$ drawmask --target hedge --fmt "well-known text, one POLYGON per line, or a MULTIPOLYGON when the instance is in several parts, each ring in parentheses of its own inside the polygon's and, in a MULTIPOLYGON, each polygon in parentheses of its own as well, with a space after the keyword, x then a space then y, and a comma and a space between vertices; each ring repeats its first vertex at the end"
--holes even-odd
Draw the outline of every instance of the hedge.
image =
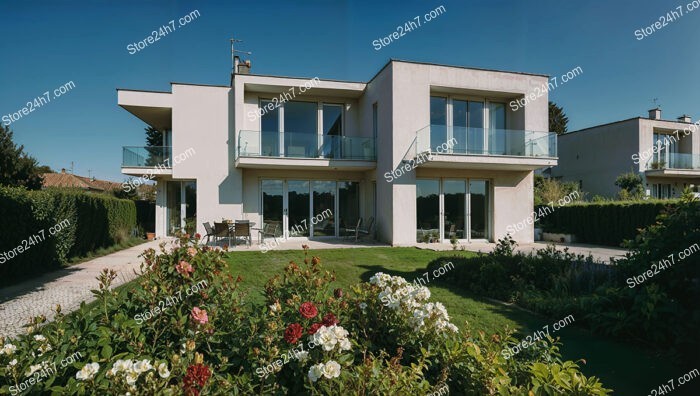
MULTIPOLYGON (((591 203, 580 203, 557 207, 552 211, 545 212, 545 207, 543 207, 541 220, 543 229, 547 232, 574 234, 578 242, 614 246, 620 246, 625 239, 635 239, 638 229, 643 228, 655 223, 656 216, 670 205, 677 205, 677 201, 648 200, 650 201, 622 201, 591 203)), ((539 213, 539 207, 534 210, 539 213)))
POLYGON ((34 276, 40 273, 59 268, 67 262, 70 257, 83 256, 97 249, 110 246, 125 240, 136 225, 136 209, 133 201, 75 190, 56 190, 28 191, 21 188, 0 187, 0 217, 3 225, 0 229, 0 285, 7 285, 18 279, 34 276), (49 228, 57 226, 61 229, 51 236, 49 228))

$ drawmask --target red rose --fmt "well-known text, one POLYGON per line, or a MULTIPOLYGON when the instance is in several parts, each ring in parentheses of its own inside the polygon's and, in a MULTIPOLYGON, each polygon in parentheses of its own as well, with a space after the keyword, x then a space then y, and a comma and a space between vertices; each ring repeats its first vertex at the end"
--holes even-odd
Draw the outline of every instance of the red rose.
POLYGON ((310 302, 305 302, 303 303, 302 303, 299 309, 300 314, 304 317, 308 319, 314 318, 318 313, 318 311, 314 304, 310 302))
POLYGON ((311 335, 315 334, 316 333, 318 329, 324 325, 323 323, 313 323, 308 330, 308 334, 311 335))
POLYGON ((296 323, 293 323, 288 326, 285 331, 284 338, 289 344, 295 344, 302 337, 303 333, 303 329, 301 325, 296 323))
POLYGON ((199 395, 200 391, 201 390, 197 388, 202 388, 206 383, 211 376, 210 369, 206 366, 202 364, 188 366, 186 374, 183 380, 183 384, 186 395, 199 395))
POLYGON ((322 324, 328 327, 338 324, 338 321, 336 317, 332 313, 328 313, 323 317, 323 321, 322 324))

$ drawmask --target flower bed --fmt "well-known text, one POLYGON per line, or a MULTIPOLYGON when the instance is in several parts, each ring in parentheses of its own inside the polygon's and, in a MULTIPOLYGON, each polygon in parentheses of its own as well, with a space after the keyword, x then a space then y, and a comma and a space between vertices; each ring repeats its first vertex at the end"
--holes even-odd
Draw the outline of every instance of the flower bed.
POLYGON ((508 360, 500 352, 516 342, 509 331, 490 335, 453 324, 443 304, 431 300, 427 287, 415 287, 402 278, 379 273, 347 290, 333 289, 334 274, 323 269, 320 258, 310 256, 305 247, 303 263, 290 262, 283 272, 270 279, 265 287, 266 305, 252 307, 238 288, 243 279, 226 274, 225 252, 189 245, 185 237, 171 249, 163 244, 159 255, 153 249, 144 253, 140 277, 130 290, 116 291, 109 287, 116 274, 107 270, 101 274, 96 303, 66 317, 58 312, 54 322, 42 326, 44 318, 35 318, 25 336, 0 341, 0 393, 9 393, 44 365, 61 361, 44 380, 33 382, 27 392, 36 393, 130 395, 284 394, 303 395, 358 394, 377 395, 442 393, 459 394, 554 394, 604 395, 609 392, 595 378, 583 376, 574 362, 561 362, 556 341, 548 338, 508 360), (65 357, 79 350, 81 359, 64 365, 65 357))

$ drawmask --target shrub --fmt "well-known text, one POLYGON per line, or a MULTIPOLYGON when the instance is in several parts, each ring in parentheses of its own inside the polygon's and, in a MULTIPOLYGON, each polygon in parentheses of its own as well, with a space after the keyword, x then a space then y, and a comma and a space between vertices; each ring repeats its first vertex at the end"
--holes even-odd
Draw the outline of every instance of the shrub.
POLYGON ((667 208, 676 205, 678 201, 670 201, 651 200, 642 201, 579 203, 559 207, 542 217, 542 227, 548 231, 575 234, 579 242, 612 246, 619 246, 626 240, 635 238, 639 230, 654 223, 657 216, 667 208))
POLYGON ((112 197, 72 190, 51 189, 38 191, 29 191, 19 188, 0 187, 0 215, 7 226, 0 229, 0 254, 14 250, 10 257, 0 255, 0 283, 7 284, 17 279, 58 268, 66 263, 70 257, 82 256, 97 249, 119 243, 130 234, 136 223, 136 211, 132 201, 117 199, 112 197), (52 226, 60 230, 51 235, 52 226))
POLYGON ((498 334, 473 333, 469 326, 459 332, 442 304, 432 301, 427 287, 413 288, 405 279, 380 273, 348 290, 333 289, 334 274, 324 270, 319 257, 309 258, 306 250, 303 265, 291 261, 282 273, 269 280, 265 288, 266 303, 262 306, 250 306, 239 288, 240 279, 226 273, 225 252, 189 244, 184 237, 170 249, 161 243, 160 252, 147 250, 136 285, 120 292, 110 289, 116 274, 106 269, 100 277, 99 289, 92 291, 98 299, 91 309, 84 305, 74 315, 64 316, 58 313, 56 321, 41 328, 30 326, 27 334, 14 339, 0 339, 4 353, 0 353, 0 388, 3 392, 23 381, 33 368, 40 368, 49 350, 53 359, 62 359, 72 351, 81 351, 81 361, 59 368, 54 375, 34 385, 30 392, 52 392, 58 394, 267 394, 320 395, 351 394, 425 394, 448 390, 450 394, 478 395, 491 394, 551 394, 555 387, 568 394, 604 395, 610 393, 596 379, 583 376, 574 362, 562 362, 555 340, 547 340, 508 360, 500 351, 516 342, 507 329, 498 334), (206 286, 193 291, 193 284, 206 286))

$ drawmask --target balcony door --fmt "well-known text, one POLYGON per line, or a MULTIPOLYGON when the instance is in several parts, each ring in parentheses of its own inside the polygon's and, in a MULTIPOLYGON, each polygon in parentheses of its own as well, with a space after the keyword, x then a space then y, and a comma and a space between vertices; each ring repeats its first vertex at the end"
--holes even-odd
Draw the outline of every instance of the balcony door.
POLYGON ((197 190, 196 181, 167 181, 165 186, 166 190, 166 235, 171 236, 175 236, 179 232, 194 234, 196 227, 197 199, 197 190))
MULTIPOLYGON (((489 138, 486 127, 487 112, 487 102, 483 100, 475 100, 446 97, 432 96, 430 103, 431 107, 430 111, 431 117, 430 140, 431 149, 435 151, 437 147, 447 143, 448 153, 480 155, 488 153, 489 138)), ((488 107, 491 115, 490 128, 498 127, 500 129, 505 129, 505 105, 496 103, 488 103, 488 107)))

